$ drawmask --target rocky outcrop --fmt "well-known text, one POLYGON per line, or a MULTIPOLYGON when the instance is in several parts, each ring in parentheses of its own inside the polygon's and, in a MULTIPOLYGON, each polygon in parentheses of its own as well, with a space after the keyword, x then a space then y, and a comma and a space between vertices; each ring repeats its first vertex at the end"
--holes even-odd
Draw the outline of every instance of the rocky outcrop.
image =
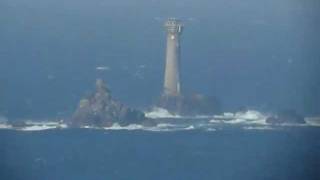
POLYGON ((212 97, 207 97, 203 95, 199 94, 192 94, 194 95, 166 96, 161 96, 161 97, 157 105, 157 106, 168 110, 170 113, 182 115, 210 115, 217 114, 221 112, 221 105, 219 101, 216 98, 212 97))
POLYGON ((303 116, 299 115, 296 111, 290 110, 286 110, 278 113, 277 115, 269 117, 266 119, 266 123, 271 124, 282 124, 286 123, 291 124, 302 124, 306 123, 303 116))
POLYGON ((115 123, 122 125, 120 126, 125 126, 131 124, 145 124, 147 125, 151 123, 146 118, 143 112, 128 107, 117 101, 112 98, 111 93, 104 82, 100 78, 96 82, 96 92, 87 98, 81 100, 77 109, 68 123, 69 124, 74 127, 84 126, 105 127, 111 126, 115 123))

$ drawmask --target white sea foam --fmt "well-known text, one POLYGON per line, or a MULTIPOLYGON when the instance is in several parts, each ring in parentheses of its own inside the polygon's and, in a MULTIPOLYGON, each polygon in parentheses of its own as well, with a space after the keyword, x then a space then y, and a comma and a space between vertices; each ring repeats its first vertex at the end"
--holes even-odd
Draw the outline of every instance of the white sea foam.
POLYGON ((58 128, 54 126, 38 125, 34 125, 32 126, 27 126, 22 128, 18 128, 17 130, 28 131, 40 131, 45 130, 58 128))
POLYGON ((106 66, 100 66, 96 67, 96 70, 103 71, 111 70, 110 69, 110 67, 106 66))
POLYGON ((225 115, 223 116, 232 117, 234 116, 234 113, 228 112, 224 112, 223 114, 225 115))
POLYGON ((172 124, 160 124, 154 127, 149 127, 143 128, 143 130, 152 131, 164 132, 173 131, 181 131, 192 130, 197 129, 192 125, 188 125, 182 124, 184 125, 172 124))
POLYGON ((196 128, 192 125, 189 126, 184 129, 187 130, 192 130, 196 128))
POLYGON ((177 114, 170 113, 167 109, 162 108, 158 107, 154 107, 151 111, 145 112, 145 116, 152 119, 170 118, 173 119, 181 119, 185 118, 192 119, 198 119, 211 118, 215 116, 206 115, 202 115, 188 116, 184 116, 177 114))
POLYGON ((223 121, 223 123, 233 124, 237 124, 244 123, 242 124, 247 123, 247 120, 243 119, 233 119, 231 120, 223 121))
POLYGON ((109 130, 142 130, 149 131, 162 132, 173 131, 192 130, 196 128, 192 125, 186 125, 184 124, 180 125, 176 124, 162 123, 158 124, 155 126, 144 126, 136 124, 132 124, 127 126, 121 126, 117 123, 116 123, 111 126, 102 128, 102 129, 109 130))
POLYGON ((189 127, 184 124, 178 124, 180 125, 175 124, 165 123, 160 123, 155 126, 151 127, 144 127, 143 130, 149 131, 164 132, 171 131, 175 131, 188 130, 190 130, 186 128, 189 127))
POLYGON ((275 130, 275 128, 274 127, 266 126, 247 126, 243 127, 243 129, 248 130, 275 130))
POLYGON ((234 116, 234 113, 226 112, 221 115, 217 115, 213 116, 214 118, 221 119, 227 119, 234 118, 235 114, 234 116))
POLYGON ((157 124, 156 127, 161 128, 171 128, 176 126, 176 125, 168 123, 159 123, 161 124, 157 124))
POLYGON ((320 127, 320 117, 308 117, 306 118, 305 119, 306 123, 310 126, 313 126, 320 127))
POLYGON ((115 123, 110 127, 105 127, 102 129, 109 130, 136 130, 143 129, 143 126, 141 125, 135 124, 131 124, 127 126, 121 126, 117 123, 115 123))
POLYGON ((38 131, 51 129, 55 129, 57 128, 62 129, 67 128, 67 125, 61 122, 53 121, 43 121, 41 122, 37 121, 28 120, 24 121, 24 123, 26 125, 17 127, 10 125, 12 124, 4 123, 0 123, 0 129, 8 129, 24 131, 38 131))
MULTIPOLYGON (((235 127, 240 128, 246 130, 267 130, 287 128, 294 127, 320 127, 320 118, 306 118, 306 124, 292 124, 270 125, 264 122, 267 116, 262 113, 255 111, 250 110, 250 111, 238 113, 224 113, 223 115, 214 118, 210 120, 206 119, 198 120, 196 119, 184 121, 183 118, 176 121, 172 120, 173 121, 164 120, 161 124, 161 118, 156 121, 160 122, 155 126, 145 126, 137 124, 133 124, 126 126, 121 126, 116 123, 109 127, 100 128, 89 126, 83 126, 82 128, 94 129, 115 130, 138 130, 159 132, 178 131, 202 130, 205 131, 217 131, 229 128, 229 127, 233 128, 235 127)), ((60 121, 38 121, 26 120, 23 126, 15 127, 6 122, 0 122, 0 129, 9 129, 21 131, 39 131, 53 129, 60 129, 67 128, 67 125, 60 121)), ((160 116, 163 118, 169 116, 160 116)))
POLYGON ((146 117, 154 119, 161 118, 182 118, 182 116, 176 115, 171 113, 167 110, 163 108, 155 107, 149 112, 145 112, 146 117))
POLYGON ((11 129, 12 127, 12 126, 5 123, 1 123, 0 125, 0 129, 11 129))
POLYGON ((257 111, 251 110, 249 110, 245 112, 229 113, 225 113, 222 115, 216 116, 211 120, 209 122, 214 123, 218 123, 237 124, 259 124, 264 125, 266 124, 265 119, 266 121, 267 116, 257 111))
POLYGON ((38 121, 28 120, 24 122, 28 125, 29 125, 33 126, 31 125, 38 126, 36 125, 41 126, 48 126, 57 127, 63 124, 61 120, 60 122, 58 121, 38 121))
POLYGON ((245 112, 237 112, 235 115, 236 118, 244 119, 249 120, 265 120, 266 118, 266 116, 261 113, 257 111, 251 110, 249 110, 245 112))

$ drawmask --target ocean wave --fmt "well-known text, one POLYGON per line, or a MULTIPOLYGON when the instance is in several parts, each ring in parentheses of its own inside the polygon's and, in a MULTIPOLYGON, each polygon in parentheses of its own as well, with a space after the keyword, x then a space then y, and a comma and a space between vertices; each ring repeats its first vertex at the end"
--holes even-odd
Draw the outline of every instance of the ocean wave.
POLYGON ((32 125, 34 126, 29 126, 21 128, 15 128, 16 130, 27 131, 40 131, 52 129, 56 129, 58 127, 53 126, 37 125, 32 125))
POLYGON ((320 127, 320 117, 309 117, 305 118, 306 123, 310 126, 320 127))
POLYGON ((239 112, 235 113, 235 117, 238 118, 249 120, 264 120, 268 117, 267 116, 257 111, 253 110, 249 110, 245 112, 239 112))
MULTIPOLYGON (((172 117, 172 115, 168 115, 166 111, 161 110, 157 110, 161 115, 160 118, 155 118, 157 116, 155 115, 150 116, 157 120, 157 125, 153 126, 145 126, 138 124, 133 124, 126 126, 121 126, 117 123, 114 123, 112 126, 99 128, 91 126, 86 126, 80 127, 86 129, 114 130, 129 130, 127 131, 138 130, 159 132, 178 131, 191 131, 195 130, 212 131, 217 131, 226 129, 231 128, 238 128, 246 130, 267 130, 280 129, 294 127, 320 127, 320 118, 306 118, 306 124, 290 124, 286 123, 277 125, 271 125, 266 123, 265 121, 268 115, 261 113, 257 111, 251 110, 245 112, 229 113, 225 113, 219 116, 215 116, 208 119, 200 119, 194 118, 185 120, 181 117, 178 121, 173 120, 163 119, 162 118, 172 117), (165 115, 161 114, 163 113, 167 114, 165 115)), ((21 131, 42 131, 52 129, 68 129, 68 126, 62 121, 48 121, 50 120, 42 121, 26 120, 22 123, 16 125, 8 123, 11 121, 6 121, 0 122, 0 129, 7 129, 21 131)))
POLYGON ((114 131, 123 130, 129 130, 127 131, 136 130, 151 131, 158 132, 162 132, 179 131, 198 130, 202 130, 215 131, 216 129, 210 126, 212 125, 208 124, 193 124, 181 123, 177 124, 169 123, 160 123, 154 126, 145 126, 137 124, 133 124, 126 126, 121 126, 117 123, 114 123, 112 126, 108 127, 102 127, 102 128, 86 126, 80 127, 82 128, 91 129, 110 130, 114 131))
POLYGON ((203 115, 185 116, 171 113, 166 109, 158 107, 155 107, 150 111, 145 112, 145 116, 148 118, 155 119, 160 119, 164 118, 171 119, 186 119, 184 118, 193 119, 202 119, 215 117, 212 115, 203 115))
POLYGON ((155 107, 149 112, 145 112, 145 116, 152 119, 165 118, 183 118, 182 116, 173 114, 171 113, 167 110, 163 108, 155 107))
POLYGON ((144 126, 137 124, 131 124, 127 126, 121 126, 117 123, 114 123, 112 126, 108 127, 104 127, 103 129, 108 130, 136 130, 143 129, 144 126))
POLYGON ((4 123, 2 124, 0 124, 0 129, 11 129, 13 127, 11 125, 4 123))
POLYGON ((126 126, 121 126, 117 123, 116 123, 111 126, 102 128, 102 129, 107 130, 137 130, 152 131, 161 132, 176 131, 189 130, 193 130, 196 128, 192 125, 180 124, 178 124, 160 123, 155 126, 144 126, 137 124, 133 124, 126 126))
POLYGON ((196 128, 195 125, 183 124, 159 124, 155 127, 148 127, 143 129, 143 130, 152 131, 164 132, 177 131, 185 131, 196 130, 200 128, 196 128))
POLYGON ((276 128, 275 127, 267 126, 247 126, 243 127, 243 129, 248 130, 275 130, 276 128))
POLYGON ((208 122, 214 123, 218 123, 235 124, 255 124, 266 125, 266 119, 268 116, 261 113, 257 111, 251 110, 247 110, 249 111, 243 112, 231 113, 229 112, 222 115, 213 116, 215 117, 208 122))
POLYGON ((22 123, 24 123, 23 125, 15 126, 12 125, 7 123, 0 123, 0 129, 6 129, 22 131, 39 131, 53 129, 63 129, 67 128, 67 125, 63 123, 54 121, 37 121, 27 120, 22 123))

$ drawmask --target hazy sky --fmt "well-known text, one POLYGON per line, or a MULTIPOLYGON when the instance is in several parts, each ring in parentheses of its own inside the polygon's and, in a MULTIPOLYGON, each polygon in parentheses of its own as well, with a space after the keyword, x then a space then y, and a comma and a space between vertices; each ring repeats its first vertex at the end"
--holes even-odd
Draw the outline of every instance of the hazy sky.
POLYGON ((165 34, 163 23, 167 17, 178 17, 184 21, 185 30, 182 36, 182 91, 189 93, 196 92, 219 97, 228 111, 243 106, 266 110, 277 110, 285 108, 293 108, 304 113, 320 113, 320 76, 318 70, 320 66, 319 36, 320 28, 320 9, 318 0, 267 0, 263 1, 251 0, 154 0, 150 1, 114 0, 0 0, 0 108, 8 115, 14 117, 37 116, 51 116, 72 112, 80 98, 92 90, 96 78, 100 77, 106 80, 116 97, 131 105, 145 107, 151 104, 161 92, 165 49, 165 34), (100 66, 109 67, 105 70, 96 70, 100 66))

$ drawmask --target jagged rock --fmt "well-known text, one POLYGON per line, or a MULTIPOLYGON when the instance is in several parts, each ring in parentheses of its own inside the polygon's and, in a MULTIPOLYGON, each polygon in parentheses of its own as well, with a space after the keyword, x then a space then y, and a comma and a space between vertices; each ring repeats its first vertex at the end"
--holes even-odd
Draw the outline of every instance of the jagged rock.
POLYGON ((217 114, 221 112, 221 105, 220 103, 216 98, 212 97, 207 97, 203 95, 199 94, 192 94, 194 95, 186 96, 167 96, 163 95, 160 99, 157 105, 157 106, 168 110, 170 113, 182 115, 210 115, 217 114))
POLYGON ((285 123, 294 124, 302 124, 306 123, 303 116, 300 115, 296 112, 292 110, 285 110, 280 112, 275 116, 268 117, 266 120, 266 123, 273 124, 281 124, 285 123))
POLYGON ((143 112, 130 108, 113 99, 110 91, 107 87, 103 80, 99 79, 96 82, 96 92, 87 98, 81 99, 77 109, 68 123, 72 126, 78 127, 81 126, 88 126, 103 127, 112 126, 115 122, 123 126, 130 124, 148 124, 145 116, 143 112))

